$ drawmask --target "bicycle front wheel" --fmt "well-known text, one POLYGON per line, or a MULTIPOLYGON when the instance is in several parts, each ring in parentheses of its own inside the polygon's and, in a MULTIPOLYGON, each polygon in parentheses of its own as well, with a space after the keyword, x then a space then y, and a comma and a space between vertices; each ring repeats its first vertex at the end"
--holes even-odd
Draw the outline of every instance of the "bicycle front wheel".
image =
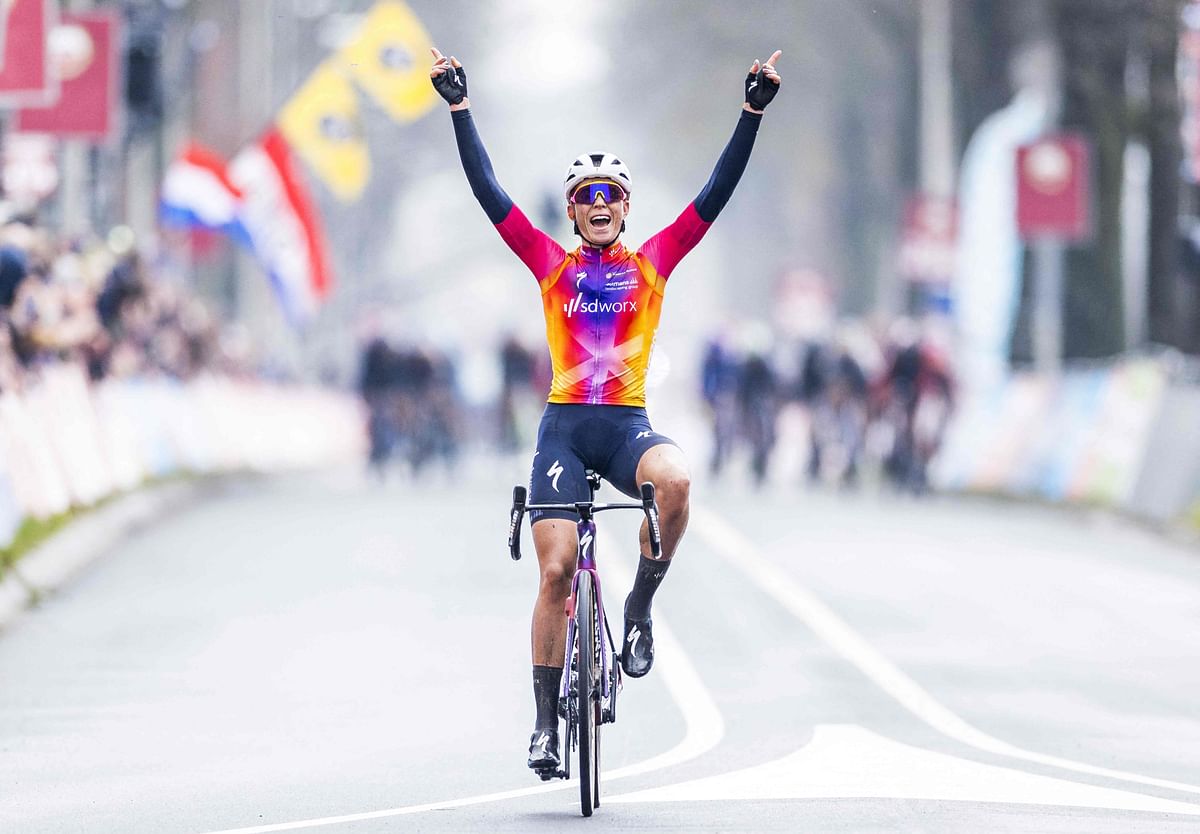
POLYGON ((593 809, 599 806, 599 744, 600 704, 598 682, 600 667, 597 607, 591 573, 581 572, 579 579, 575 608, 575 631, 578 653, 578 671, 575 696, 577 701, 579 770, 581 810, 584 817, 591 816, 593 809))

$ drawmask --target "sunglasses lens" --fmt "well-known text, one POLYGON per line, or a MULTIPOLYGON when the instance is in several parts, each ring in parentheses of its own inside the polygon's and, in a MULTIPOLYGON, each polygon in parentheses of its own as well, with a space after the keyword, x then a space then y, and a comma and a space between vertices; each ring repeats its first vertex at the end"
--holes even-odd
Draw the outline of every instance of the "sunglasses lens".
POLYGON ((612 203, 625 199, 626 193, 618 184, 606 182, 592 182, 583 185, 572 194, 572 201, 577 204, 592 204, 599 194, 605 203, 612 203))

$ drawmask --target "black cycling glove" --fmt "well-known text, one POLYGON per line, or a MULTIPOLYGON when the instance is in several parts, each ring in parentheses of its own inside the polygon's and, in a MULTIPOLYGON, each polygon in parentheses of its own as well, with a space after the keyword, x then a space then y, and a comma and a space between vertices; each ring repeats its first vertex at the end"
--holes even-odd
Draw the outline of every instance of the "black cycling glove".
POLYGON ((763 111, 772 100, 779 88, 779 84, 766 78, 765 66, 760 66, 758 73, 748 73, 746 80, 746 102, 754 110, 763 111))
POLYGON ((436 77, 431 78, 432 84, 439 95, 452 105, 459 104, 468 95, 465 69, 461 66, 456 68, 452 66, 436 77))

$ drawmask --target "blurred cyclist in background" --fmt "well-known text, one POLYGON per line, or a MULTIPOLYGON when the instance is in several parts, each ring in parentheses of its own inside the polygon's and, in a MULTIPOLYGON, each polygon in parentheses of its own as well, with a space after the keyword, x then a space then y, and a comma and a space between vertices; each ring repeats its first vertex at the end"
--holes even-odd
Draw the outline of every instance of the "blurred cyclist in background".
POLYGON ((808 478, 813 484, 826 478, 843 486, 853 486, 857 484, 867 422, 869 385, 865 372, 850 348, 844 326, 830 342, 816 342, 807 346, 799 386, 802 400, 807 404, 810 420, 810 452, 808 464, 808 478))
POLYGON ((537 368, 537 357, 512 333, 504 338, 499 351, 499 362, 501 369, 501 389, 497 411, 499 448, 506 453, 516 452, 521 446, 518 422, 519 399, 525 395, 532 392, 537 368))
MULTIPOLYGON (((669 276, 684 256, 699 242, 730 197, 747 164, 763 112, 779 88, 778 50, 766 62, 753 61, 745 80, 745 102, 735 131, 704 188, 673 222, 634 251, 619 241, 631 206, 632 176, 621 158, 605 151, 580 154, 569 166, 563 188, 566 214, 582 244, 570 253, 533 225, 499 185, 471 115, 466 73, 460 62, 433 49, 432 83, 450 106, 461 161, 474 195, 505 242, 534 275, 540 289, 553 368, 551 390, 539 430, 530 484, 530 503, 568 503, 589 498, 585 470, 592 469, 624 493, 636 497, 643 481, 655 484, 661 514, 662 560, 651 560, 646 527, 641 532, 641 554, 633 588, 624 606, 625 626, 621 665, 629 677, 645 676, 653 662, 651 603, 687 524, 690 478, 684 455, 669 438, 654 431, 645 412, 646 373, 669 276)), ((531 632, 536 721, 527 764, 532 769, 551 772, 559 767, 558 698, 565 648, 564 604, 568 598, 577 550, 576 527, 569 513, 531 513, 541 578, 531 632)))
POLYGON ((765 483, 777 436, 777 420, 781 404, 778 377, 770 353, 773 339, 769 329, 764 325, 756 323, 749 326, 742 335, 743 357, 737 382, 736 399, 741 431, 750 449, 750 465, 754 486, 761 488, 765 483))
POLYGON ((730 458, 737 436, 738 424, 738 407, 737 398, 741 369, 738 356, 721 335, 710 340, 705 350, 701 372, 701 390, 703 398, 709 409, 712 426, 712 451, 710 461, 710 471, 713 476, 719 476, 730 458))
POLYGON ((922 332, 920 325, 908 319, 899 319, 893 325, 889 334, 890 361, 875 393, 881 418, 891 424, 893 435, 892 447, 884 462, 884 472, 896 487, 919 495, 928 488, 927 465, 940 446, 953 404, 953 384, 947 356, 930 333, 922 332))

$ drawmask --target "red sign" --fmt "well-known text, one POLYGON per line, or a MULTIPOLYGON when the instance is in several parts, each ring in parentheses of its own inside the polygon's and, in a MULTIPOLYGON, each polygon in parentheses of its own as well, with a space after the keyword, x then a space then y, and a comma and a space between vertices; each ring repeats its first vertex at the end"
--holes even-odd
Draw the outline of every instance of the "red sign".
POLYGON ((0 65, 0 105, 10 107, 51 104, 58 92, 57 78, 53 75, 46 46, 49 33, 57 20, 55 0, 0 0, 0 15, 3 19, 0 30, 3 34, 3 50, 0 65))
POLYGON ((48 42, 52 62, 61 81, 61 93, 56 103, 51 107, 22 109, 17 113, 16 130, 103 141, 111 136, 114 131, 118 112, 117 81, 118 62, 116 50, 119 36, 117 19, 114 14, 102 12, 64 15, 61 24, 52 31, 48 42))
POLYGON ((1041 139, 1017 148, 1017 222, 1019 234, 1025 239, 1048 238, 1069 242, 1082 241, 1090 235, 1090 156, 1088 142, 1079 135, 1064 134, 1041 139))
POLYGON ((957 207, 953 199, 920 193, 909 198, 906 205, 899 255, 901 274, 911 282, 937 284, 948 283, 953 275, 957 236, 957 207))

